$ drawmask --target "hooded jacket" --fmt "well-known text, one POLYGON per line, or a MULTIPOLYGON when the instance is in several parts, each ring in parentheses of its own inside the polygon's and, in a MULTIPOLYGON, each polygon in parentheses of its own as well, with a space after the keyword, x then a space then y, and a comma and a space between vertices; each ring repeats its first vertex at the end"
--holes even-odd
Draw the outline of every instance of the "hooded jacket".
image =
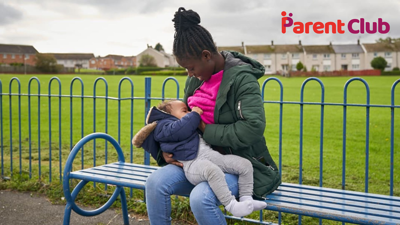
MULTIPOLYGON (((256 61, 245 56, 240 53, 231 51, 222 51, 221 53, 225 60, 224 72, 217 97, 214 112, 214 118, 215 124, 207 124, 202 138, 213 147, 218 146, 219 151, 224 154, 234 154, 246 158, 252 163, 254 171, 253 175, 254 181, 253 197, 261 199, 272 192, 277 189, 281 182, 281 178, 278 169, 269 152, 266 143, 264 135, 265 125, 265 115, 263 102, 258 81, 264 74, 264 67, 256 61)), ((184 102, 187 103, 187 99, 201 86, 203 82, 194 77, 187 77, 184 93, 184 102)), ((162 152, 159 147, 148 145, 152 150, 151 154, 157 161, 158 165, 165 165, 166 163, 162 156, 162 152)), ((153 143, 148 137, 142 145, 153 143)))
POLYGON ((150 152, 152 156, 156 158, 158 149, 157 146, 159 145, 163 152, 172 153, 175 160, 185 161, 194 159, 197 156, 199 144, 199 134, 197 129, 201 119, 199 114, 195 112, 191 112, 185 115, 183 118, 179 119, 170 114, 153 107, 149 112, 146 123, 149 124, 156 122, 157 124, 151 136, 147 137, 142 146, 146 151, 150 152))
MULTIPOLYGON (((275 190, 281 184, 281 178, 278 169, 269 152, 266 143, 264 135, 265 125, 265 112, 258 79, 264 76, 265 69, 260 63, 237 52, 229 51, 220 52, 225 59, 224 73, 217 97, 214 113, 214 118, 215 124, 207 124, 202 138, 209 144, 213 146, 219 146, 224 154, 234 154, 246 158, 252 163, 254 170, 254 197, 261 198, 275 190)), ((188 77, 184 91, 184 103, 202 85, 202 81, 200 81, 194 77, 188 77)))

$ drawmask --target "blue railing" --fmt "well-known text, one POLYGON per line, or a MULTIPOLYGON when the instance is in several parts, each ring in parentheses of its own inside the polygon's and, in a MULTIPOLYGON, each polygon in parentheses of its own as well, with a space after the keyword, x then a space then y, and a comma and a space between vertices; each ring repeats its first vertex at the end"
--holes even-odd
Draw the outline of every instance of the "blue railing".
MULTIPOLYGON (((19 174, 23 172, 22 149, 28 147, 29 171, 29 178, 32 178, 32 161, 38 164, 38 178, 42 178, 43 156, 41 152, 44 128, 41 124, 44 120, 48 120, 48 149, 48 172, 49 182, 54 178, 52 173, 58 169, 58 179, 62 181, 63 153, 68 154, 70 150, 79 139, 90 133, 99 131, 109 133, 110 118, 115 118, 114 114, 110 116, 110 101, 117 102, 117 137, 118 143, 129 147, 130 163, 134 160, 133 148, 130 142, 134 134, 134 121, 144 121, 153 100, 166 100, 165 91, 167 82, 173 81, 176 85, 176 98, 179 99, 180 87, 178 80, 171 77, 165 79, 162 84, 161 97, 151 97, 151 78, 145 78, 145 92, 143 97, 134 97, 134 82, 128 77, 122 78, 118 84, 118 97, 109 97, 109 85, 106 79, 100 77, 95 80, 93 86, 93 96, 84 95, 84 82, 79 76, 72 79, 69 86, 69 95, 62 94, 62 84, 59 78, 55 77, 51 78, 48 84, 48 94, 41 94, 41 84, 38 78, 32 77, 29 81, 27 94, 21 92, 21 81, 17 78, 12 78, 9 83, 9 93, 3 93, 2 83, 0 79, 0 133, 1 155, 1 177, 13 176, 14 160, 14 129, 18 129, 18 150, 19 174), (28 146, 23 146, 22 122, 21 104, 24 97, 27 97, 28 124, 23 125, 28 127, 28 146), (86 99, 92 99, 93 103, 92 109, 93 115, 93 130, 89 130, 85 125, 85 107, 86 99), (58 168, 53 170, 52 166, 52 154, 53 132, 57 135, 56 142, 58 146, 58 168), (97 100, 104 101, 104 130, 97 125, 99 121, 97 115, 100 111, 97 107, 97 100), (144 109, 143 118, 134 118, 134 100, 144 101, 142 109, 144 109), (41 105, 43 96, 48 98, 48 118, 43 118, 42 113, 45 109, 41 105), (63 139, 63 130, 69 130, 69 149, 65 149, 66 143, 62 143, 63 139), (127 83, 130 88, 128 97, 122 97, 122 83, 127 83), (104 83, 104 96, 97 96, 98 82, 104 83), (74 113, 74 99, 80 100, 80 113, 74 113), (37 160, 33 160, 32 145, 37 144, 38 156, 37 160), (80 95, 74 95, 75 82, 80 82, 80 95), (6 149, 5 142, 9 143, 9 165, 5 160, 6 149), (37 94, 30 93, 34 80, 37 85, 37 94), (37 112, 31 112, 34 107, 32 100, 37 97, 37 112), (62 127, 63 122, 69 115, 69 127, 62 127), (51 126, 54 118, 58 123, 58 131, 51 126), (122 110, 129 112, 129 118, 122 118, 122 110), (36 123, 32 118, 35 114, 37 119, 37 130, 31 127, 36 123), (58 83, 58 88, 53 93, 52 82, 58 83), (68 99, 70 108, 69 113, 64 109, 68 99), (5 130, 4 123, 8 118, 9 130, 5 130), (17 93, 11 91, 14 83, 17 85, 17 93), (126 121, 129 127, 122 127, 121 120, 126 121), (2 98, 7 96, 9 97, 8 106, 2 98), (80 130, 80 137, 73 136, 75 132, 80 130), (15 125, 14 117, 18 117, 18 126, 15 125), (126 143, 121 143, 121 137, 125 137, 126 143), (3 112, 8 110, 9 114, 5 117, 3 112), (57 101, 57 105, 52 105, 52 100, 57 101), (58 108, 58 113, 55 117, 53 113, 58 108), (33 134, 37 135, 37 140, 33 140, 33 134), (123 101, 130 104, 122 106, 123 101), (13 104, 17 104, 17 113, 15 109, 13 104), (80 122, 79 127, 73 122, 80 122), (72 117, 80 114, 80 118, 72 117), (9 139, 3 139, 9 135, 9 139)), ((400 79, 396 80, 391 87, 390 98, 391 105, 378 105, 370 103, 370 88, 367 82, 361 78, 351 78, 344 84, 343 103, 325 103, 325 86, 319 78, 308 78, 301 85, 299 102, 283 100, 284 86, 279 78, 270 77, 263 82, 261 90, 263 99, 265 99, 265 90, 268 82, 276 82, 279 86, 279 101, 270 101, 264 100, 265 104, 279 104, 278 141, 278 162, 279 170, 283 171, 282 165, 283 127, 284 122, 283 117, 285 105, 298 105, 300 109, 299 116, 299 170, 298 184, 303 183, 304 118, 304 107, 308 105, 319 106, 320 110, 319 121, 319 186, 323 187, 324 153, 325 106, 343 107, 342 144, 342 176, 341 187, 345 189, 346 179, 347 117, 348 107, 360 107, 365 108, 365 171, 364 191, 369 193, 370 131, 370 112, 372 108, 390 108, 390 195, 394 195, 395 172, 394 168, 395 162, 395 109, 400 109, 400 105, 395 105, 395 98, 396 88, 400 82, 400 79), (365 86, 366 94, 366 104, 356 104, 348 103, 348 86, 354 82, 360 82, 365 86), (304 102, 305 88, 309 82, 316 82, 320 87, 320 102, 304 102)), ((96 142, 93 142, 93 167, 97 164, 96 160, 97 156, 96 142)), ((105 142, 104 162, 108 164, 108 146, 105 142)), ((150 165, 150 154, 144 153, 144 164, 150 165)), ((82 148, 80 168, 84 168, 84 152, 82 148)), ((262 213, 259 221, 262 223, 262 213)))

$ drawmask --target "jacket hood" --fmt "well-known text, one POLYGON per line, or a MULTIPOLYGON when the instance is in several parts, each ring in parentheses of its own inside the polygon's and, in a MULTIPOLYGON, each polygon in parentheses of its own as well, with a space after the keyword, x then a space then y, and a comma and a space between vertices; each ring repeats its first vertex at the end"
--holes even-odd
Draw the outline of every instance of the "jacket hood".
POLYGON ((225 59, 225 64, 224 71, 226 71, 236 66, 248 65, 248 67, 242 67, 241 71, 245 72, 249 72, 255 76, 258 79, 264 76, 265 70, 264 66, 261 63, 238 52, 230 51, 221 51, 221 53, 225 59))
POLYGON ((149 124, 154 122, 155 121, 156 121, 168 118, 173 118, 177 119, 177 118, 168 113, 161 110, 154 106, 153 106, 148 113, 146 120, 146 124, 149 124))
POLYGON ((154 130, 156 127, 158 119, 159 120, 161 120, 167 118, 175 118, 175 117, 154 107, 152 107, 148 113, 146 120, 146 126, 139 130, 132 140, 132 144, 137 147, 143 147, 144 150, 150 153, 153 158, 157 160, 157 156, 160 148, 160 143, 156 141, 155 142, 154 134, 154 130))

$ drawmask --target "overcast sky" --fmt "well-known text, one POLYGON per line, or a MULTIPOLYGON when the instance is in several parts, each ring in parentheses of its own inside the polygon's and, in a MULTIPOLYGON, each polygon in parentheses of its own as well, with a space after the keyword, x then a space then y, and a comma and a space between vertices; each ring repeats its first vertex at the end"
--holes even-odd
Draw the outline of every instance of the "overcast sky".
POLYGON ((263 44, 270 44, 272 39, 277 44, 297 44, 300 39, 303 44, 345 44, 356 43, 358 38, 364 43, 373 42, 380 38, 393 37, 400 38, 400 0, 261 0, 208 0, 202 1, 164 0, 9 0, 0 0, 0 44, 14 44, 33 45, 39 52, 78 53, 92 53, 103 56, 110 54, 127 55, 137 55, 146 48, 147 44, 154 46, 160 41, 167 53, 172 53, 174 30, 172 19, 175 12, 181 6, 198 12, 202 20, 201 24, 211 32, 218 46, 239 46, 243 40, 246 45, 263 44), (325 22, 341 20, 347 24, 350 20, 363 18, 369 22, 377 22, 380 17, 391 25, 389 34, 351 34, 346 27, 345 34, 294 34, 290 27, 285 35, 281 33, 281 11, 293 14, 293 20, 303 22, 325 22))

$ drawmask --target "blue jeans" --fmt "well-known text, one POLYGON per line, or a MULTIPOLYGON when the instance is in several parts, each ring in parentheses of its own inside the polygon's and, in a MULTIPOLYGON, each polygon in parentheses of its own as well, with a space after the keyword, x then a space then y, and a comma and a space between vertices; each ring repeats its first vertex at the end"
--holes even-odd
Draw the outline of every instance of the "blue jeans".
MULTIPOLYGON (((182 168, 170 164, 159 169, 149 176, 146 182, 146 201, 148 214, 151 224, 158 225, 171 224, 171 195, 185 195, 190 197, 190 203, 191 209, 199 225, 211 225, 226 224, 225 218, 218 206, 221 204, 216 197, 207 182, 202 182, 195 186, 190 183, 186 178, 182 168)), ((233 195, 238 196, 238 178, 236 175, 224 174, 229 188, 233 195)))

